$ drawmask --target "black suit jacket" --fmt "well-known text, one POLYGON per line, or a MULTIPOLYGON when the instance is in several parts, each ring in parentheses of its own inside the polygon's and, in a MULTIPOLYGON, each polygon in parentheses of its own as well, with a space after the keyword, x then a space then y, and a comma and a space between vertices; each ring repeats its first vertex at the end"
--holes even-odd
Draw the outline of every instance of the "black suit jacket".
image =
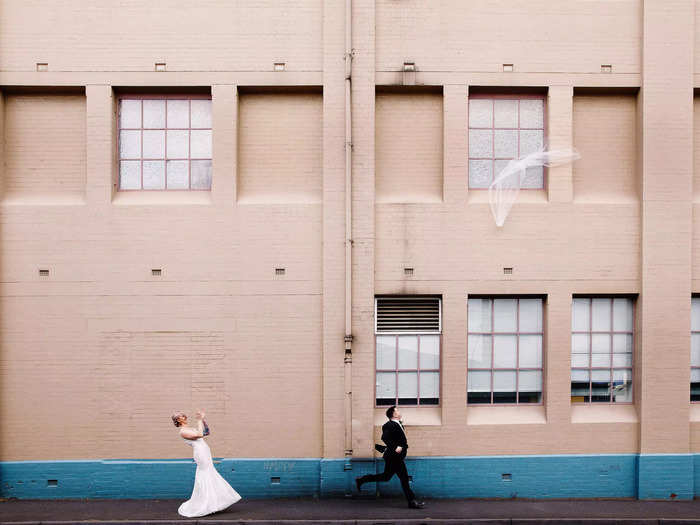
POLYGON ((382 426, 382 441, 386 444, 387 448, 383 455, 385 459, 395 459, 399 457, 402 459, 406 456, 408 446, 406 436, 399 423, 391 420, 390 420, 382 426), (402 446, 402 451, 399 455, 395 451, 398 446, 402 446))

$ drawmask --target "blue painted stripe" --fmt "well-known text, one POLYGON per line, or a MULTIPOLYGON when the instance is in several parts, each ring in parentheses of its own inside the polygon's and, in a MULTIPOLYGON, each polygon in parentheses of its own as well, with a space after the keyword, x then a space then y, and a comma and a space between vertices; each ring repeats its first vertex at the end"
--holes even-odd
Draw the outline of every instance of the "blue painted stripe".
MULTIPOLYGON (((409 457, 406 462, 414 490, 420 497, 479 498, 594 498, 599 497, 657 499, 689 499, 700 494, 700 454, 601 454, 597 455, 550 455, 409 457)), ((109 459, 103 460, 10 461, 0 463, 0 496, 27 499, 96 498, 165 498, 188 499, 194 479, 195 465, 191 459, 109 459)), ((299 458, 215 458, 215 466, 224 478, 246 498, 304 497, 341 495, 354 490, 354 477, 383 471, 383 461, 372 458, 354 458, 350 464, 343 459, 299 458)), ((382 495, 401 495, 399 480, 395 478, 387 483, 363 486, 363 492, 370 494, 375 491, 382 495)))

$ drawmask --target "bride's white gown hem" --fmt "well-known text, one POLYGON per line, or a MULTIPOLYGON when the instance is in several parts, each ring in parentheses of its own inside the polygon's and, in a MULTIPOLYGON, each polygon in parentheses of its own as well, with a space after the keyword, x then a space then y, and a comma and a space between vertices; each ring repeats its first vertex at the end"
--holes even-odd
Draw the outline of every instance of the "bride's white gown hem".
POLYGON ((193 490, 190 499, 181 504, 178 510, 179 514, 186 517, 199 517, 224 510, 242 498, 215 469, 213 463, 210 449, 204 439, 200 438, 194 440, 183 440, 193 447, 193 458, 197 465, 193 490))

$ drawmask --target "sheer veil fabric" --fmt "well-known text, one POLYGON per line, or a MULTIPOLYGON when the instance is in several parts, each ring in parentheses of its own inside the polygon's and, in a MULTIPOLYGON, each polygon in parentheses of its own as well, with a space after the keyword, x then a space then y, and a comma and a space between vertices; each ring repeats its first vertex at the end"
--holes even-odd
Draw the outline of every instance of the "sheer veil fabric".
POLYGON ((193 458, 197 466, 192 494, 190 499, 179 506, 178 513, 186 517, 199 517, 223 510, 239 501, 241 497, 216 470, 213 464, 210 448, 202 437, 195 440, 183 440, 189 445, 193 447, 193 458))
POLYGON ((552 167, 570 163, 580 158, 578 152, 572 149, 546 151, 542 149, 518 159, 511 160, 506 166, 495 178, 489 187, 488 192, 490 208, 497 226, 502 227, 517 197, 526 176, 527 168, 542 166, 552 167))

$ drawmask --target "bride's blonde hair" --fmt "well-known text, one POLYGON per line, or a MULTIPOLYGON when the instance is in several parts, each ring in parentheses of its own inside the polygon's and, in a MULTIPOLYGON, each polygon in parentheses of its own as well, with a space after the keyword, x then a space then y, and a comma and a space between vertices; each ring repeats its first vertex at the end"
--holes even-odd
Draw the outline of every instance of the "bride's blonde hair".
POLYGON ((187 417, 185 413, 179 412, 175 412, 171 417, 175 427, 179 427, 181 423, 177 420, 181 417, 187 417))

